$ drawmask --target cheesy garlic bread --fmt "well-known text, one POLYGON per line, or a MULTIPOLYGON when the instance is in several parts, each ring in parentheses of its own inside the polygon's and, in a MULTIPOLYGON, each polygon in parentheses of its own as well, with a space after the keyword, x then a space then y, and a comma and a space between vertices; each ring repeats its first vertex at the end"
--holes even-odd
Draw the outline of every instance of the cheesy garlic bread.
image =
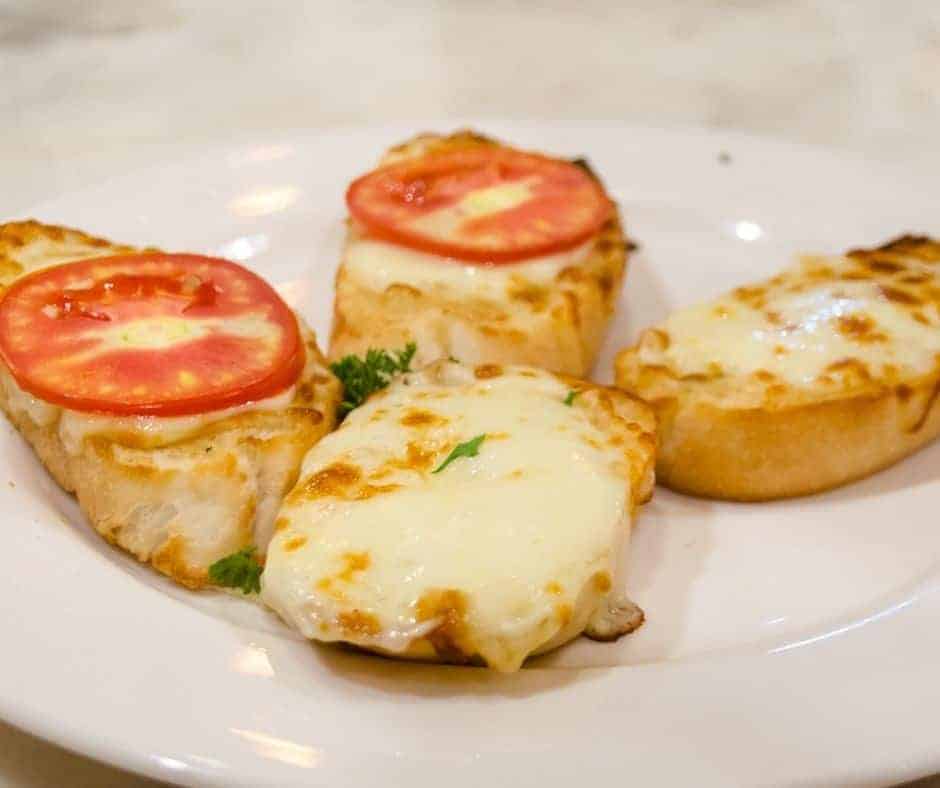
POLYGON ((823 491, 880 470, 919 449, 940 433, 940 244, 928 238, 905 236, 873 249, 855 249, 841 256, 810 256, 766 282, 741 287, 713 301, 678 311, 662 324, 643 333, 637 345, 620 353, 615 364, 616 385, 649 402, 658 415, 660 440, 657 479, 676 490, 716 498, 764 500, 823 491))
POLYGON ((655 439, 653 416, 648 407, 622 392, 525 367, 466 366, 442 360, 418 372, 404 374, 351 413, 340 427, 309 451, 298 482, 279 513, 261 581, 262 600, 309 639, 341 641, 394 656, 449 662, 484 664, 502 671, 516 671, 527 656, 552 649, 584 632, 597 639, 612 639, 640 625, 642 611, 615 591, 617 562, 637 508, 652 494, 655 439))
POLYGON ((471 132, 460 132, 447 136, 424 134, 392 149, 375 170, 353 182, 346 196, 350 214, 347 238, 337 277, 330 359, 363 353, 370 347, 397 347, 416 341, 419 367, 439 358, 455 358, 464 363, 529 364, 581 377, 591 370, 619 293, 625 269, 627 247, 617 209, 586 165, 517 150, 471 132))
POLYGON ((305 452, 333 426, 341 389, 321 356, 312 333, 263 280, 235 263, 196 255, 168 254, 120 245, 74 230, 29 221, 0 224, 0 406, 65 491, 74 492, 84 513, 102 536, 187 587, 207 585, 209 567, 220 558, 245 547, 265 551, 283 495, 294 485, 305 452))

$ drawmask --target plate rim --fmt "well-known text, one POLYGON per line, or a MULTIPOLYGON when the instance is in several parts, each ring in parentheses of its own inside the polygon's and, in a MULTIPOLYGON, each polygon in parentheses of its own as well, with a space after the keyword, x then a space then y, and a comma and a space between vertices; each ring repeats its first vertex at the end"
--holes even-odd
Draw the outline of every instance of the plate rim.
MULTIPOLYGON (((52 723, 39 710, 12 703, 6 693, 0 693, 0 716, 32 734, 82 755, 161 780, 210 783, 231 779, 232 775, 189 760, 176 758, 177 754, 145 754, 122 746, 120 737, 111 736, 102 739, 99 731, 86 730, 74 720, 68 725, 52 723)), ((873 162, 858 154, 827 146, 813 145, 745 132, 702 127, 649 125, 611 121, 584 121, 484 120, 474 125, 489 127, 528 127, 536 130, 547 125, 574 129, 603 127, 624 130, 665 131, 671 134, 705 135, 711 139, 742 145, 783 146, 794 152, 810 152, 852 160, 900 176, 902 169, 882 161, 873 162)), ((279 131, 269 135, 256 132, 221 146, 224 152, 238 151, 253 141, 265 140, 266 144, 283 139, 298 139, 300 131, 304 138, 335 134, 352 129, 369 136, 388 136, 405 127, 404 123, 374 125, 349 124, 312 129, 279 131)), ((887 768, 878 776, 870 770, 859 778, 913 779, 940 770, 940 753, 922 749, 900 769, 887 768)), ((932 587, 925 590, 918 603, 902 610, 894 621, 914 619, 940 611, 940 594, 932 587)), ((153 164, 87 184, 87 188, 102 186, 120 177, 137 176, 158 168, 161 164, 153 164)), ((206 155, 206 145, 182 144, 181 158, 171 157, 173 162, 206 155)), ((317 771, 317 784, 331 784, 342 777, 345 772, 329 772, 328 767, 320 766, 317 771)), ((44 200, 21 215, 42 215, 43 209, 51 200, 44 200)), ((586 668, 578 671, 624 671, 624 667, 614 668, 586 668)), ((927 641, 940 655, 940 639, 934 638, 927 641)), ((714 659, 705 654, 697 662, 706 665, 714 664, 714 659)), ((204 614, 191 609, 186 615, 191 617, 210 619, 204 614)), ((259 771, 245 776, 254 779, 267 780, 259 771)), ((310 771, 297 774, 309 785, 310 771)), ((904 170, 904 180, 920 182, 904 170)), ((551 671, 551 668, 535 668, 529 672, 551 671)), ((270 765, 270 760, 261 758, 257 764, 270 765)), ((646 666, 634 666, 626 669, 637 671, 646 666)), ((930 192, 925 178, 922 187, 930 192)), ((216 622, 217 628, 230 626, 216 622)), ((436 125, 455 126, 450 122, 436 125)), ((753 659, 739 656, 733 659, 753 659)))

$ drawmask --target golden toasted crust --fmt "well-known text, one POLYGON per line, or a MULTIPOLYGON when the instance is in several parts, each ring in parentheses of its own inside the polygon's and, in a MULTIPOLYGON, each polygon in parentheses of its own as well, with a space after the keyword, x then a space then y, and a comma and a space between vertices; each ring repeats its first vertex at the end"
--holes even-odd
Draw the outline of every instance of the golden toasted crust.
MULTIPOLYGON (((294 484, 306 451, 334 426, 341 387, 329 371, 312 332, 300 321, 308 358, 290 406, 281 410, 250 411, 189 428, 179 439, 144 436, 116 427, 84 438, 77 447, 68 448, 60 428, 62 414, 58 408, 47 408, 48 415, 38 420, 7 370, 0 368, 0 407, 36 452, 53 477, 67 491, 74 492, 89 521, 104 538, 186 586, 197 588, 208 584, 208 567, 221 557, 254 543, 264 552, 273 530, 273 519, 284 495, 294 484)), ((88 257, 133 252, 133 247, 117 245, 66 228, 48 227, 33 221, 0 225, 0 265, 13 274, 3 284, 37 267, 88 257)))
MULTIPOLYGON (((826 490, 879 471, 940 436, 940 354, 930 372, 919 374, 904 373, 890 364, 876 371, 858 359, 845 357, 830 365, 811 386, 795 387, 764 369, 745 377, 725 374, 718 366, 707 374, 687 374, 664 360, 672 339, 662 326, 645 331, 637 345, 620 352, 614 365, 617 385, 647 400, 655 409, 661 426, 657 479, 672 489, 706 497, 752 501, 797 496, 826 490)), ((731 296, 760 309, 768 292, 784 287, 799 293, 830 281, 876 283, 886 297, 928 326, 940 308, 940 244, 925 237, 904 236, 874 250, 852 250, 843 258, 805 258, 801 268, 781 274, 763 285, 737 289, 731 296)), ((865 320, 848 317, 842 327, 861 343, 893 341, 877 333, 865 320)))
MULTIPOLYGON (((352 276, 344 263, 337 273, 334 316, 329 355, 332 360, 351 353, 360 354, 370 347, 399 347, 412 340, 418 342, 417 366, 452 355, 465 363, 531 364, 558 372, 583 376, 592 368, 622 284, 628 249, 617 212, 601 230, 584 263, 562 269, 549 285, 530 281, 520 274, 511 278, 503 298, 468 297, 464 294, 439 289, 422 291, 412 282, 394 282, 380 292, 352 276)), ((389 150, 382 165, 430 153, 501 144, 469 131, 460 131, 448 136, 424 134, 389 150)), ((360 238, 360 230, 351 224, 348 241, 360 238)))
POLYGON ((15 279, 36 269, 60 263, 86 258, 129 253, 142 250, 131 246, 113 243, 75 229, 44 224, 32 219, 0 224, 0 293, 15 279))

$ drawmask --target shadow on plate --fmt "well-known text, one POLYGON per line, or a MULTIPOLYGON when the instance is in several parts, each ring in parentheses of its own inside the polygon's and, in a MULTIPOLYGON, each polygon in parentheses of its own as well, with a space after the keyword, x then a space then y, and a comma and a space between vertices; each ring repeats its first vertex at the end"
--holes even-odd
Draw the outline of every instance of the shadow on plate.
POLYGON ((896 464, 860 480, 828 492, 817 494, 826 496, 833 502, 848 501, 863 498, 877 497, 935 483, 940 481, 940 442, 935 442, 896 464))
POLYGON ((554 690, 580 682, 600 679, 609 671, 605 669, 540 670, 527 666, 516 674, 503 674, 481 667, 439 665, 431 663, 403 661, 359 651, 343 646, 313 645, 317 662, 331 673, 334 679, 387 694, 428 698, 461 696, 522 698, 554 690))

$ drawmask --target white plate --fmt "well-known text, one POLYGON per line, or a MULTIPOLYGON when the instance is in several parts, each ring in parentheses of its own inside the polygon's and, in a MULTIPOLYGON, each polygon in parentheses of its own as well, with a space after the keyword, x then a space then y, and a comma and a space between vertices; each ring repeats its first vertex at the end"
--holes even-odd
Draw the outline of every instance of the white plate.
MULTIPOLYGON (((238 599, 184 592, 101 542, 8 426, 0 434, 0 515, 6 547, 0 581, 3 669, 0 673, 0 715, 40 735, 98 758, 169 780, 226 785, 537 785, 545 787, 616 782, 699 785, 869 784, 912 777, 940 769, 939 626, 940 444, 885 472, 830 494, 762 506, 697 501, 660 490, 640 518, 629 563, 628 588, 649 617, 641 631, 612 645, 580 641, 510 677, 479 670, 403 664, 300 642, 272 616, 238 599)), ((623 207, 629 233, 639 241, 618 315, 597 372, 608 380, 613 353, 668 310, 772 271, 798 250, 837 251, 911 230, 938 233, 937 194, 892 171, 827 152, 738 136, 604 126, 489 124, 486 128, 519 144, 570 155, 587 154, 623 207)), ((389 128, 294 136, 198 153, 52 200, 23 212, 133 242, 221 253, 246 262, 271 280, 324 337, 329 324, 332 279, 342 230, 344 185, 412 129, 389 128)))

